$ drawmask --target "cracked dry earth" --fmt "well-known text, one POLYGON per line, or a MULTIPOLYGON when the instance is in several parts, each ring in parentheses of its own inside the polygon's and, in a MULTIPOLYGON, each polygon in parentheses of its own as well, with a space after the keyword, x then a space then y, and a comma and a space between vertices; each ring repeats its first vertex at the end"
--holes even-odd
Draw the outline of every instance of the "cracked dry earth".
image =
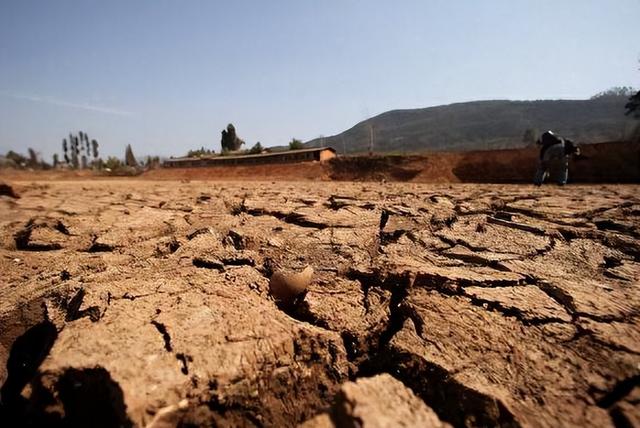
POLYGON ((640 186, 581 186, 557 187, 351 183, 211 183, 115 180, 75 182, 25 182, 14 186, 21 198, 0 197, 1 256, 0 261, 0 376, 3 420, 22 426, 303 426, 308 428, 343 426, 542 426, 640 427, 640 186), (316 272, 303 300, 292 306, 277 305, 269 293, 269 277, 278 268, 301 270, 310 264, 316 272))

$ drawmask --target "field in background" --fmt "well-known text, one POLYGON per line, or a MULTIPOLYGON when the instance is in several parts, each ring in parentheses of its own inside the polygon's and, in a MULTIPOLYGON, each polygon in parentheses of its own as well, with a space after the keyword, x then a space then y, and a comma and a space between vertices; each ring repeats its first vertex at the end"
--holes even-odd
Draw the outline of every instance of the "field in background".
MULTIPOLYGON (((404 156, 400 155, 342 156, 325 163, 315 162, 243 166, 225 166, 198 168, 160 168, 143 173, 139 178, 155 180, 229 180, 254 181, 258 180, 289 181, 387 181, 437 183, 471 182, 476 183, 531 183, 537 164, 538 148, 468 152, 458 153, 439 153, 404 156)), ((570 168, 570 182, 587 183, 640 183, 640 143, 612 142, 580 146, 584 155, 578 160, 572 160, 570 168)), ((0 177, 10 180, 49 179, 77 179, 106 178, 103 176, 94 176, 91 171, 52 171, 38 172, 6 170, 0 170, 0 177)))
MULTIPOLYGON (((230 167, 167 169, 154 170, 144 174, 144 178, 161 179, 265 180, 312 180, 367 181, 431 182, 440 183, 452 182, 497 183, 530 183, 536 170, 539 149, 534 147, 514 150, 477 151, 458 153, 438 153, 406 156, 398 155, 348 156, 339 157, 325 163, 308 163, 230 167)), ((612 142, 580 146, 584 156, 571 162, 570 178, 571 182, 584 182, 627 183, 640 182, 640 143, 612 142)))

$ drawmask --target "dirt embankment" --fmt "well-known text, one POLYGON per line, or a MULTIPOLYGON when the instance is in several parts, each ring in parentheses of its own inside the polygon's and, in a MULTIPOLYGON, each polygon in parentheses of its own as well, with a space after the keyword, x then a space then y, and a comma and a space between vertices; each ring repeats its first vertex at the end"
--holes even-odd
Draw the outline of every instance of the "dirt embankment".
MULTIPOLYGON (((570 161, 570 170, 569 177, 571 182, 584 183, 635 183, 640 182, 640 143, 632 143, 617 142, 585 145, 581 146, 581 156, 570 161)), ((491 182, 495 183, 508 182, 530 182, 536 170, 539 150, 535 148, 528 149, 495 151, 486 153, 483 157, 482 152, 474 152, 460 155, 452 170, 453 174, 462 182, 491 182)))
MULTIPOLYGON (((527 149, 484 151, 457 153, 439 153, 415 156, 353 156, 339 157, 325 163, 309 163, 259 166, 168 169, 155 170, 145 174, 145 178, 158 179, 239 180, 298 180, 381 181, 451 183, 455 182, 490 183, 531 183, 536 169, 539 151, 536 147, 527 149)), ((581 157, 570 162, 570 181, 580 183, 631 183, 640 182, 640 144, 622 143, 583 144, 581 157)))
MULTIPOLYGON (((435 153, 430 155, 414 156, 346 157, 334 159, 327 167, 331 179, 348 181, 355 180, 377 180, 384 179, 388 181, 494 183, 531 183, 537 167, 539 150, 535 147, 527 149, 484 151, 457 153, 435 153)), ((570 181, 576 183, 640 183, 640 144, 617 142, 585 145, 581 146, 582 156, 570 161, 570 181)))
POLYGON ((305 163, 240 166, 225 166, 194 168, 163 168, 150 171, 144 174, 143 178, 155 180, 163 180, 167 179, 171 180, 182 179, 207 180, 240 180, 244 181, 267 180, 306 180, 330 180, 326 166, 319 162, 307 162, 305 163))
MULTIPOLYGON (((435 153, 427 155, 410 155, 342 156, 323 163, 318 162, 272 165, 226 166, 195 168, 160 168, 144 172, 139 178, 150 180, 283 181, 387 181, 422 183, 531 183, 536 170, 538 159, 538 148, 515 150, 500 150, 458 153, 435 153)), ((582 146, 583 155, 578 159, 572 159, 570 163, 569 183, 640 183, 640 143, 602 143, 582 146)), ((89 171, 18 171, 10 169, 0 169, 0 178, 7 180, 82 180, 125 179, 128 177, 111 177, 93 174, 89 171)))
MULTIPOLYGON (((140 178, 152 180, 283 181, 384 181, 427 183, 532 183, 538 160, 538 148, 485 151, 455 153, 436 153, 425 155, 409 155, 343 156, 324 162, 307 162, 303 163, 241 166, 228 166, 189 168, 160 168, 143 173, 140 178)), ((640 143, 613 142, 587 145, 582 146, 582 157, 571 160, 569 181, 575 183, 640 183, 640 143)), ((0 178, 12 180, 48 180, 124 179, 124 177, 107 177, 103 175, 94 175, 89 171, 18 171, 5 169, 0 171, 0 178)))

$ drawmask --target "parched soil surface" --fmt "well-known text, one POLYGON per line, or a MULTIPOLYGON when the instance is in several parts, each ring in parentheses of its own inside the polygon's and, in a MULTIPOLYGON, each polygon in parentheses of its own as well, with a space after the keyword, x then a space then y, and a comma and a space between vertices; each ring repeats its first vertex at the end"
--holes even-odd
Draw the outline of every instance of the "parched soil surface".
POLYGON ((0 195, 0 344, 1 426, 154 426, 289 426, 322 427, 345 426, 569 426, 640 426, 640 186, 582 186, 450 185, 311 182, 193 182, 136 180, 12 182, 19 199, 0 195), (269 293, 269 278, 277 269, 301 270, 310 264, 316 272, 304 298, 291 305, 277 304, 269 293))

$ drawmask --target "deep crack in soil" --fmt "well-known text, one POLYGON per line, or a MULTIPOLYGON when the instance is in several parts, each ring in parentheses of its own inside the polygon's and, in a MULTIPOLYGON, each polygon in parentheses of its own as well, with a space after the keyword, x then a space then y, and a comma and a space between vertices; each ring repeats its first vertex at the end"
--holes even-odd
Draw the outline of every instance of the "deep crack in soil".
POLYGON ((303 426, 308 427, 355 426, 385 417, 391 425, 448 426, 630 426, 640 419, 640 293, 639 186, 580 186, 535 188, 530 186, 345 183, 196 183, 123 180, 84 183, 82 192, 64 182, 50 182, 44 195, 37 184, 19 187, 21 198, 0 206, 2 234, 0 300, 0 420, 28 426, 303 426), (269 278, 276 269, 302 270, 310 264, 316 273, 305 294, 285 306, 269 296, 269 278))

